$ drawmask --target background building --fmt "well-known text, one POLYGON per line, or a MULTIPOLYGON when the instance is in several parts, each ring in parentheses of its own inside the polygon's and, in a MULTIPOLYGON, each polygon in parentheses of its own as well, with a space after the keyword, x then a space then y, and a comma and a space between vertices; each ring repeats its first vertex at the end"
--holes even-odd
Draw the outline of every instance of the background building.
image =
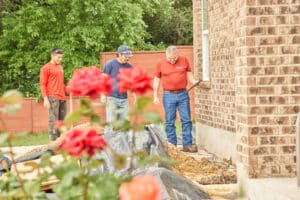
POLYGON ((193 0, 194 42, 194 64, 196 77, 205 80, 205 84, 195 90, 195 106, 197 133, 197 144, 204 147, 209 151, 225 158, 231 158, 237 163, 239 172, 250 178, 275 177, 296 177, 296 143, 295 126, 297 114, 300 110, 300 0, 193 0))

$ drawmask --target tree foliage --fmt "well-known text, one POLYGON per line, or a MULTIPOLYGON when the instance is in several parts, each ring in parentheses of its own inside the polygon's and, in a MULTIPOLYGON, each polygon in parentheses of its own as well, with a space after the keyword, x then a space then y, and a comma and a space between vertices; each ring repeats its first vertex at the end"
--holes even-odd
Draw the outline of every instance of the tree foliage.
POLYGON ((155 7, 159 6, 159 1, 155 0, 129 0, 125 1, 105 0, 88 0, 84 1, 74 0, 28 0, 24 1, 4 1, 4 6, 2 12, 2 33, 0 39, 0 73, 0 77, 3 84, 1 88, 1 93, 6 90, 13 88, 17 89, 25 94, 25 96, 37 95, 39 91, 38 87, 39 71, 41 66, 49 61, 51 48, 60 47, 64 49, 64 59, 62 64, 65 69, 65 76, 67 80, 75 68, 88 65, 98 65, 99 61, 99 52, 106 51, 114 51, 121 44, 126 44, 133 47, 134 49, 140 46, 145 46, 144 39, 147 35, 145 28, 145 24, 142 17, 144 13, 155 14, 155 7))
POLYGON ((1 8, 0 41, 0 81, 1 79, 0 94, 9 89, 17 89, 25 94, 25 96, 35 96, 39 95, 39 72, 42 65, 49 61, 51 49, 58 47, 62 48, 64 52, 63 66, 65 71, 65 79, 68 80, 74 70, 82 66, 99 65, 99 53, 105 51, 115 51, 120 44, 126 44, 130 46, 135 50, 145 50, 149 49, 162 48, 164 44, 191 44, 191 1, 179 0, 87 0, 83 1, 75 0, 3 0, 3 4, 1 8))
POLYGON ((166 45, 192 45, 193 40, 192 17, 192 0, 175 0, 171 1, 165 0, 160 1, 165 5, 162 9, 158 10, 158 11, 154 16, 144 15, 144 20, 147 25, 147 32, 151 35, 146 41, 156 45, 162 43, 166 45))

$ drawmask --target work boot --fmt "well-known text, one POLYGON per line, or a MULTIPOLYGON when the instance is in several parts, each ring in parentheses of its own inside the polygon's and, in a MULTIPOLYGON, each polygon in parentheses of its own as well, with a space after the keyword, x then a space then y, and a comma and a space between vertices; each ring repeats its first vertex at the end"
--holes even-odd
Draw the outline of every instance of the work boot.
POLYGON ((197 146, 184 146, 182 151, 184 152, 188 152, 193 153, 198 152, 197 146))

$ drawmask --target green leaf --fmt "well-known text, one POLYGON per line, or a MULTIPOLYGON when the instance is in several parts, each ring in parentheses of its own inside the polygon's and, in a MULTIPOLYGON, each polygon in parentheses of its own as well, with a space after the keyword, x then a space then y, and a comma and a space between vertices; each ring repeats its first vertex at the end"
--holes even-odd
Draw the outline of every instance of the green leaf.
POLYGON ((119 177, 113 174, 103 173, 97 173, 99 174, 95 174, 91 177, 91 181, 89 184, 89 189, 88 193, 89 195, 88 199, 108 199, 106 200, 113 199, 119 199, 119 195, 118 194, 119 188, 122 182, 127 181, 131 178, 125 177, 126 178, 120 177, 119 177))
POLYGON ((20 110, 21 109, 21 105, 19 104, 5 104, 2 110, 2 112, 6 113, 7 114, 14 114, 20 110))
POLYGON ((142 98, 138 98, 136 104, 136 106, 137 110, 142 111, 147 107, 152 100, 150 97, 140 97, 142 98))
POLYGON ((114 158, 113 156, 114 161, 114 165, 116 169, 120 170, 124 168, 126 166, 127 162, 127 157, 126 155, 118 154, 114 154, 114 158))
POLYGON ((113 130, 120 131, 129 131, 131 128, 130 121, 129 121, 125 119, 122 119, 115 121, 109 124, 111 127, 112 125, 113 130))
POLYGON ((138 166, 141 167, 146 166, 148 164, 153 164, 158 162, 159 160, 159 156, 157 155, 149 155, 151 156, 147 156, 142 158, 138 160, 138 166))
POLYGON ((91 107, 91 101, 89 99, 83 98, 84 99, 79 99, 79 105, 81 109, 85 110, 86 109, 90 109, 91 107))
POLYGON ((26 192, 32 196, 34 196, 35 193, 39 193, 40 189, 40 182, 38 181, 26 181, 25 188, 26 192))
POLYGON ((89 167, 90 169, 94 169, 99 167, 105 163, 105 160, 103 159, 93 159, 90 164, 89 167))
POLYGON ((100 122, 100 117, 98 115, 94 114, 93 113, 90 117, 92 123, 99 124, 100 122))
POLYGON ((1 99, 4 103, 5 104, 13 105, 15 104, 19 104, 21 103, 23 99, 23 94, 16 90, 9 90, 5 92, 1 98, 1 99))
POLYGON ((134 156, 138 157, 139 159, 143 159, 147 157, 148 155, 147 151, 136 151, 134 154, 134 156))
POLYGON ((166 157, 159 157, 159 161, 166 164, 170 165, 174 165, 176 162, 166 157))
POLYGON ((175 164, 175 162, 174 161, 169 159, 170 158, 162 157, 161 157, 157 155, 148 155, 150 156, 140 157, 140 159, 138 161, 138 165, 139 167, 143 167, 150 164, 154 164, 159 162, 164 164, 171 165, 175 164))
POLYGON ((6 144, 8 140, 9 136, 9 134, 7 133, 1 133, 0 136, 0 144, 6 144))
POLYGON ((68 187, 72 186, 73 183, 73 179, 74 180, 80 176, 81 174, 76 171, 75 171, 70 170, 63 175, 65 176, 62 176, 61 182, 60 182, 63 187, 68 187))
POLYGON ((42 168, 52 166, 52 161, 50 160, 52 155, 50 153, 46 153, 42 155, 40 159, 39 166, 40 167, 42 168))
POLYGON ((38 168, 38 163, 37 163, 33 161, 28 161, 24 163, 24 166, 30 167, 34 170, 38 168))
POLYGON ((71 175, 74 173, 79 175, 80 173, 81 175, 81 171, 80 171, 78 166, 72 163, 68 162, 63 162, 62 164, 55 166, 53 172, 56 176, 57 178, 61 179, 69 173, 73 173, 71 175))
POLYGON ((143 116, 145 120, 149 123, 157 124, 161 122, 161 120, 160 116, 157 112, 153 111, 151 111, 143 113, 143 116))
POLYGON ((74 111, 68 114, 65 118, 64 122, 67 124, 72 124, 77 122, 81 119, 82 115, 81 110, 77 110, 75 111, 74 111))

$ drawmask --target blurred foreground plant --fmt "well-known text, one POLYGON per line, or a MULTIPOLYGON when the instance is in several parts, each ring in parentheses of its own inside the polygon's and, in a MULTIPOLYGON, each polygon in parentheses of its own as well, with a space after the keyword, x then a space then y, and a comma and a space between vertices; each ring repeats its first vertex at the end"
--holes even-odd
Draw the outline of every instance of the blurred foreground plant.
MULTIPOLYGON (((57 126, 62 133, 61 139, 61 145, 59 145, 58 153, 62 153, 62 160, 58 162, 56 157, 49 154, 45 154, 40 158, 40 162, 31 161, 25 164, 32 169, 19 172, 16 167, 16 173, 8 172, 0 181, 0 199, 47 199, 46 193, 41 192, 41 188, 44 182, 55 179, 59 181, 49 189, 54 191, 58 199, 112 199, 133 200, 137 199, 150 200, 157 200, 161 198, 159 184, 155 177, 148 175, 141 175, 134 177, 131 173, 133 169, 133 159, 138 160, 139 166, 143 167, 150 163, 156 162, 160 160, 159 156, 147 155, 147 152, 140 152, 135 149, 135 134, 144 127, 145 123, 156 123, 160 121, 159 115, 154 112, 145 112, 147 105, 151 102, 151 98, 141 97, 149 90, 151 90, 151 78, 139 67, 120 71, 120 82, 118 86, 122 92, 128 90, 139 95, 138 99, 131 112, 131 117, 134 121, 124 120, 117 121, 110 124, 104 123, 94 111, 91 100, 98 98, 101 93, 107 95, 112 91, 111 84, 112 81, 110 77, 104 74, 96 67, 84 67, 75 71, 67 86, 67 92, 72 95, 81 97, 78 101, 79 105, 78 109, 68 114, 63 122, 57 122, 57 126), (102 133, 99 132, 95 126, 106 126, 104 125, 112 126, 114 130, 132 131, 132 144, 131 155, 120 155, 110 148, 102 133), (96 155, 105 149, 109 150, 113 154, 115 168, 121 169, 126 167, 126 161, 129 160, 129 173, 125 176, 119 176, 107 172, 101 173, 96 173, 92 171, 102 166, 106 161, 96 155), (82 117, 89 118, 90 127, 82 129, 76 128, 68 128, 73 124, 79 121, 82 117), (38 171, 38 175, 32 179, 23 179, 21 175, 35 170, 38 171), (138 120, 139 116, 143 116, 143 121, 138 120)), ((19 103, 21 97, 14 95, 7 101, 7 95, 3 95, 1 99, 6 105, 10 102, 19 103)), ((7 141, 9 134, 1 135, 1 142, 7 141)))

